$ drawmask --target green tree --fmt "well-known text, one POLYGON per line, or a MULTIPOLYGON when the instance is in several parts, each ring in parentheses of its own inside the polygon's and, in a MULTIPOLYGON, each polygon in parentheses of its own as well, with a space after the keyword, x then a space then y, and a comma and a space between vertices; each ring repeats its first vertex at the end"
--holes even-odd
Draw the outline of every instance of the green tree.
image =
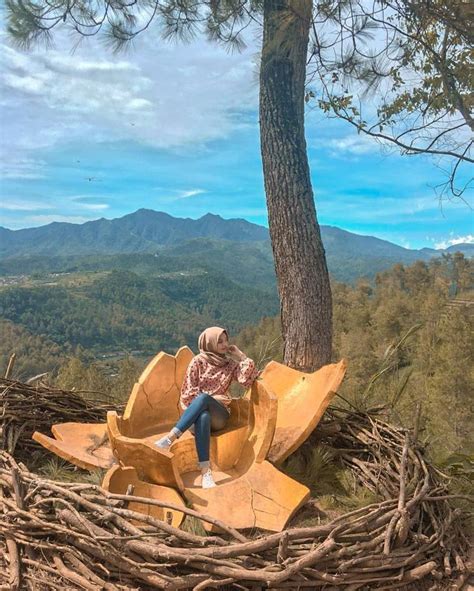
POLYGON ((473 322, 468 308, 447 308, 441 316, 437 325, 436 337, 429 352, 429 369, 426 374, 424 403, 426 407, 427 428, 438 457, 444 457, 454 452, 472 453, 474 449, 474 439, 472 427, 473 412, 472 401, 472 393, 474 381, 474 371, 472 361, 474 357, 474 342, 472 338, 473 322))
POLYGON ((79 357, 70 357, 68 361, 60 368, 56 377, 55 384, 60 388, 67 390, 78 390, 90 392, 95 392, 107 395, 111 395, 111 385, 103 370, 96 364, 92 363, 84 364, 79 357))
MULTIPOLYGON (((472 369, 473 345, 472 337, 473 305, 472 288, 463 292, 462 298, 454 301, 449 297, 451 279, 454 273, 452 255, 427 264, 417 262, 410 266, 395 265, 392 269, 379 274, 373 285, 361 280, 356 286, 333 283, 332 288, 334 299, 334 355, 336 359, 344 358, 349 362, 346 376, 336 398, 336 405, 350 405, 361 409, 380 408, 392 421, 411 428, 419 405, 421 409, 420 439, 428 445, 435 459, 442 460, 454 452, 470 453, 474 452, 474 442, 472 434, 472 395, 474 376, 472 369)), ((258 358, 258 343, 269 343, 278 330, 278 319, 268 318, 257 326, 244 329, 238 336, 238 341, 258 358)), ((473 262, 458 260, 458 269, 472 268, 473 262)))
POLYGON ((125 402, 128 400, 134 384, 138 379, 144 366, 131 356, 128 356, 119 362, 118 367, 118 373, 112 383, 113 395, 114 400, 121 402, 125 402))
POLYGON ((467 186, 460 171, 462 167, 474 163, 471 153, 474 132, 472 79, 474 30, 474 14, 471 4, 465 0, 409 0, 381 1, 375 4, 359 1, 343 2, 336 0, 327 0, 320 3, 323 13, 331 16, 335 23, 334 29, 326 37, 315 35, 313 51, 316 63, 311 76, 319 82, 319 93, 311 93, 325 111, 352 124, 360 133, 376 139, 384 145, 394 145, 403 154, 430 154, 445 164, 450 163, 447 181, 441 187, 441 195, 461 197, 467 186), (363 45, 354 43, 354 35, 350 32, 359 29, 384 34, 385 46, 364 49, 363 45), (332 59, 325 59, 324 48, 339 43, 343 44, 346 38, 345 52, 338 68, 332 59), (361 80, 367 82, 367 88, 380 90, 376 96, 359 92, 361 80))

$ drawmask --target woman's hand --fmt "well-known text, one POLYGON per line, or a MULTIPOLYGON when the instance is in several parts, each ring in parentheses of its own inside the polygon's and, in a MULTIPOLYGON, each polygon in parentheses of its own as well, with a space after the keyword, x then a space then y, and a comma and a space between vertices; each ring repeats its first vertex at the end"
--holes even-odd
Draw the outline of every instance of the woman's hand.
POLYGON ((235 357, 239 359, 239 361, 245 360, 247 356, 235 345, 229 345, 228 350, 227 348, 227 353, 233 357, 235 357))

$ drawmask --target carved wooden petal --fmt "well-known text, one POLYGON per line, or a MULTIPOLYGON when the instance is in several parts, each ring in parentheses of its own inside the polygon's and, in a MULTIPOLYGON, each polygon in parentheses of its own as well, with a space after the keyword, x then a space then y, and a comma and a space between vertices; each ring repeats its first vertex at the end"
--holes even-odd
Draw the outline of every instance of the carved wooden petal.
POLYGON ((177 486, 175 477, 171 462, 173 454, 168 451, 158 449, 153 443, 163 432, 157 432, 153 435, 147 438, 133 438, 122 435, 121 428, 121 418, 117 415, 115 411, 108 411, 107 418, 108 433, 114 456, 119 460, 122 465, 136 468, 141 476, 153 483, 166 486, 177 486))
MULTIPOLYGON (((134 467, 126 467, 114 466, 107 472, 102 483, 102 488, 112 493, 121 494, 126 494, 128 489, 130 495, 153 499, 185 507, 185 504, 178 492, 172 488, 148 483, 140 480, 134 467), (131 485, 131 492, 129 488, 131 485)), ((127 508, 163 521, 167 521, 176 528, 183 522, 184 514, 178 511, 135 501, 129 502, 127 508)), ((143 524, 138 519, 135 524, 143 524)))
POLYGON ((180 388, 188 365, 193 357, 193 352, 187 347, 181 347, 175 357, 162 351, 152 359, 142 373, 138 381, 134 386, 122 418, 122 433, 131 437, 145 437, 152 433, 160 430, 165 431, 173 426, 180 416, 179 401, 180 388))
MULTIPOLYGON (((190 458, 189 450, 174 457, 173 462, 177 468, 177 481, 185 497, 196 510, 215 517, 236 528, 242 529, 255 527, 274 531, 281 531, 291 516, 310 495, 308 488, 295 481, 282 473, 264 459, 269 449, 275 428, 277 411, 277 401, 275 396, 265 388, 263 382, 257 380, 251 388, 249 409, 250 413, 248 427, 238 460, 232 468, 213 463, 213 474, 218 487, 210 489, 201 489, 201 475, 195 468, 195 461, 184 464, 178 458, 190 458)), ((223 437, 217 437, 217 442, 227 442, 223 437)))
POLYGON ((44 447, 60 457, 82 468, 93 471, 100 468, 107 469, 114 463, 114 458, 109 444, 105 422, 92 424, 82 423, 64 423, 52 426, 53 438, 49 437, 39 432, 35 432, 32 438, 44 447))
POLYGON ((303 373, 274 361, 270 362, 263 371, 261 377, 263 385, 278 397, 278 405, 275 434, 268 454, 267 459, 277 465, 281 463, 303 443, 315 428, 342 382, 346 369, 346 362, 343 360, 338 363, 327 365, 313 373, 303 373))
MULTIPOLYGON (((195 510, 214 517, 237 529, 260 528, 272 531, 281 531, 295 512, 311 496, 308 488, 282 473, 266 460, 252 465, 244 475, 233 480, 226 479, 226 475, 217 472, 213 472, 219 486, 209 489, 200 488, 197 481, 194 486, 186 488, 183 494, 195 510)), ((210 531, 215 530, 212 525, 203 524, 210 531)))
POLYGON ((147 430, 151 427, 155 428, 166 423, 171 424, 177 420, 179 416, 178 404, 179 396, 179 391, 175 381, 176 357, 161 351, 146 367, 133 389, 123 415, 124 427, 124 433, 132 437, 141 437, 146 436, 147 430))

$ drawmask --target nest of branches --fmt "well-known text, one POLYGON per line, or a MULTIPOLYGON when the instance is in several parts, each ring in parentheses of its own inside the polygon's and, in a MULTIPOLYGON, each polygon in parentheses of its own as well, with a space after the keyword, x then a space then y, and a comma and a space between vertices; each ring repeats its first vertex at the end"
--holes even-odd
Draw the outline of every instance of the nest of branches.
POLYGON ((14 454, 16 458, 23 461, 29 465, 34 450, 45 450, 31 438, 35 431, 48 432, 52 424, 67 422, 96 422, 105 421, 107 411, 112 409, 116 410, 118 405, 112 405, 99 393, 63 390, 49 387, 40 383, 32 385, 0 377, 0 448, 14 454))
POLYGON ((38 477, 6 452, 0 454, 0 558, 0 589, 60 589, 120 590, 141 589, 260 589, 264 588, 341 590, 409 588, 460 589, 468 576, 467 556, 468 542, 462 528, 463 510, 453 507, 454 495, 448 494, 443 475, 427 463, 413 433, 396 428, 373 416, 332 409, 327 415, 325 440, 337 450, 341 461, 350 468, 361 483, 380 496, 380 501, 339 516, 327 523, 309 527, 293 527, 276 534, 245 535, 210 517, 150 499, 138 499, 142 502, 181 510, 190 517, 218 525, 221 535, 199 536, 126 508, 137 497, 107 493, 96 485, 85 483, 60 483, 38 477))

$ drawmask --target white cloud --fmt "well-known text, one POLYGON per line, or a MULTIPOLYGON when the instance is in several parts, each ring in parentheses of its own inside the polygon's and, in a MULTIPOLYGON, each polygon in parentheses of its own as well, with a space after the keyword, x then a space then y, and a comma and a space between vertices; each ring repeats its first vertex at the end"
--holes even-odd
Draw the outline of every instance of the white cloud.
POLYGON ((15 151, 11 151, 8 146, 5 145, 1 147, 1 151, 0 178, 7 179, 41 179, 46 177, 43 171, 46 163, 41 160, 19 154, 15 151))
POLYGON ((106 60, 92 60, 82 59, 75 55, 66 55, 57 53, 43 55, 43 59, 54 69, 59 72, 68 73, 72 71, 89 73, 92 72, 100 72, 101 74, 109 72, 124 72, 139 71, 138 67, 130 62, 124 61, 115 62, 106 60))
POLYGON ((138 110, 146 108, 153 108, 153 103, 150 101, 146 99, 140 98, 134 98, 128 103, 127 107, 130 109, 134 110, 138 110))
POLYGON ((0 200, 0 209, 10 211, 37 211, 47 209, 56 209, 56 207, 50 203, 33 201, 26 201, 15 199, 7 199, 2 196, 0 200))
POLYGON ((176 199, 184 199, 199 195, 205 193, 206 193, 206 191, 202 189, 192 189, 188 190, 185 190, 180 192, 176 199))
POLYGON ((464 236, 459 236, 451 238, 435 243, 435 249, 445 249, 453 245, 466 243, 470 244, 474 243, 474 234, 469 234, 464 236))
POLYGON ((18 150, 34 150, 73 141, 92 142, 108 140, 117 141, 128 140, 161 148, 175 148, 225 137, 237 128, 247 124, 240 114, 257 108, 257 87, 254 81, 253 49, 230 55, 221 47, 201 40, 186 44, 169 44, 145 33, 137 38, 135 48, 120 59, 94 39, 83 42, 73 55, 68 54, 72 44, 68 38, 55 37, 57 50, 34 49, 27 54, 9 46, 5 33, 0 35, 3 73, 0 78, 2 140, 18 150))
POLYGON ((333 139, 329 141, 329 147, 332 148, 335 153, 339 152, 348 153, 356 155, 361 155, 380 150, 380 144, 373 139, 371 139, 364 135, 349 135, 342 138, 333 139))
POLYGON ((38 95, 45 91, 47 80, 47 76, 21 76, 10 73, 6 73, 3 78, 3 81, 7 87, 21 91, 28 94, 38 95))
POLYGON ((54 222, 62 222, 82 224, 82 223, 96 219, 95 217, 91 217, 72 215, 36 215, 25 218, 25 222, 29 224, 36 224, 43 225, 48 224, 54 222))
POLYGON ((82 209, 95 210, 95 211, 108 209, 110 207, 109 204, 99 203, 88 203, 90 204, 85 203, 81 203, 80 206, 82 209))
POLYGON ((408 219, 423 215, 432 215, 440 218, 439 201, 435 196, 416 197, 416 196, 393 197, 389 195, 379 195, 375 196, 362 194, 351 195, 350 191, 345 193, 335 192, 330 196, 318 196, 318 214, 330 218, 338 217, 342 212, 353 221, 362 222, 372 221, 382 223, 386 225, 399 225, 401 217, 408 219))

